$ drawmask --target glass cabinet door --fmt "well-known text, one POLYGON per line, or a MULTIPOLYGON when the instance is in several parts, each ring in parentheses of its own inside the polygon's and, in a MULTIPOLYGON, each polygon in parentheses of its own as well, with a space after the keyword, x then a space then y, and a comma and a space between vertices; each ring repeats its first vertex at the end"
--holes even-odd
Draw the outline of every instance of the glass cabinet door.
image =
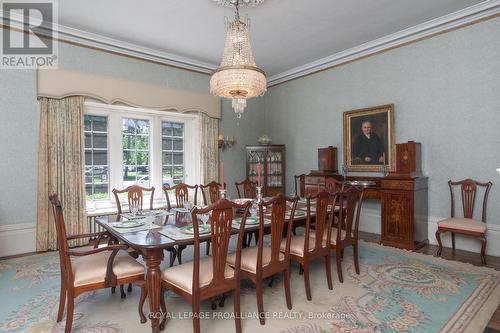
POLYGON ((266 180, 264 179, 265 175, 264 172, 265 168, 266 152, 264 151, 248 151, 247 158, 248 178, 253 182, 257 182, 258 174, 258 167, 259 161, 261 164, 261 181, 263 182, 266 180))
POLYGON ((272 151, 268 151, 266 158, 266 186, 269 188, 275 188, 283 186, 282 182, 283 168, 283 155, 282 151, 274 151, 270 150, 272 151))

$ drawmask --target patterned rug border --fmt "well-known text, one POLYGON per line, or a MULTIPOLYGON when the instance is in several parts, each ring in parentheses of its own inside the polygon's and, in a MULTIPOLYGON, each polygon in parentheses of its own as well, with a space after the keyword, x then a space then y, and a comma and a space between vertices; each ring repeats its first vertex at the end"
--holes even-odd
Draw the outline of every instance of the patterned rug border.
MULTIPOLYGON (((474 272, 491 274, 500 278, 500 271, 490 267, 478 266, 471 264, 457 261, 449 260, 429 254, 418 253, 408 250, 385 246, 377 243, 369 242, 360 240, 363 246, 382 249, 388 252, 403 254, 412 258, 422 260, 449 267, 462 268, 466 272, 474 272)), ((497 281, 494 291, 489 295, 483 306, 477 309, 475 315, 470 321, 469 325, 465 328, 464 333, 472 333, 483 332, 500 303, 500 283, 497 281)), ((447 330, 442 330, 442 332, 450 332, 447 330)), ((446 324, 443 328, 448 326, 446 324)))

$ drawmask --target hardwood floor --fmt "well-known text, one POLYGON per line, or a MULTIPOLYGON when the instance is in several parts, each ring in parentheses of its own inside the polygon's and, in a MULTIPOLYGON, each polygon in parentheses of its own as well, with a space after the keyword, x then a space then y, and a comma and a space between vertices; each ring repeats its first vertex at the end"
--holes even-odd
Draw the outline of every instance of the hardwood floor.
MULTIPOLYGON (((451 248, 442 247, 443 249, 441 257, 448 260, 452 260, 469 263, 478 266, 483 266, 481 263, 481 259, 479 253, 475 253, 461 250, 456 250, 453 252, 451 248)), ((500 305, 493 315, 487 327, 483 333, 500 333, 500 305)), ((486 255, 487 266, 496 270, 500 270, 500 257, 490 256, 486 255)), ((359 232, 360 239, 370 242, 380 242, 380 235, 363 232, 359 232)), ((438 249, 438 246, 432 245, 426 245, 415 252, 431 255, 435 255, 438 249)))

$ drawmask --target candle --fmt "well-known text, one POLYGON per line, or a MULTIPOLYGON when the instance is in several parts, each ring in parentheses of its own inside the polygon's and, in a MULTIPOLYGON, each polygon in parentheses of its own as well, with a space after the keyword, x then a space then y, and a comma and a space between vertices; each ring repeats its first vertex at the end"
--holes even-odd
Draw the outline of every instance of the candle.
POLYGON ((383 152, 383 163, 385 166, 386 163, 385 152, 383 152))
POLYGON ((222 160, 221 165, 221 170, 222 186, 223 191, 224 189, 224 163, 222 160))
POLYGON ((261 163, 259 159, 258 168, 258 176, 257 180, 258 186, 261 186, 261 163))

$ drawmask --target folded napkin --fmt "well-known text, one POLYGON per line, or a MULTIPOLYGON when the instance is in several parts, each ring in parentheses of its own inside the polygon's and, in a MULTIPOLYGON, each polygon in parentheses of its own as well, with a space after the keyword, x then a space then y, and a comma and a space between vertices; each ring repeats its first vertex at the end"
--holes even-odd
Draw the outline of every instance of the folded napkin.
POLYGON ((183 240, 194 239, 194 235, 192 235, 181 232, 179 228, 171 228, 167 229, 163 228, 159 233, 173 240, 183 240))
MULTIPOLYGON (((109 225, 114 231, 121 233, 127 233, 141 231, 148 230, 148 226, 147 224, 140 226, 136 227, 126 228, 114 227, 111 222, 109 225)), ((162 226, 154 224, 149 228, 149 230, 153 230, 162 228, 162 226)), ((118 222, 114 222, 112 223, 116 223, 118 222)))

